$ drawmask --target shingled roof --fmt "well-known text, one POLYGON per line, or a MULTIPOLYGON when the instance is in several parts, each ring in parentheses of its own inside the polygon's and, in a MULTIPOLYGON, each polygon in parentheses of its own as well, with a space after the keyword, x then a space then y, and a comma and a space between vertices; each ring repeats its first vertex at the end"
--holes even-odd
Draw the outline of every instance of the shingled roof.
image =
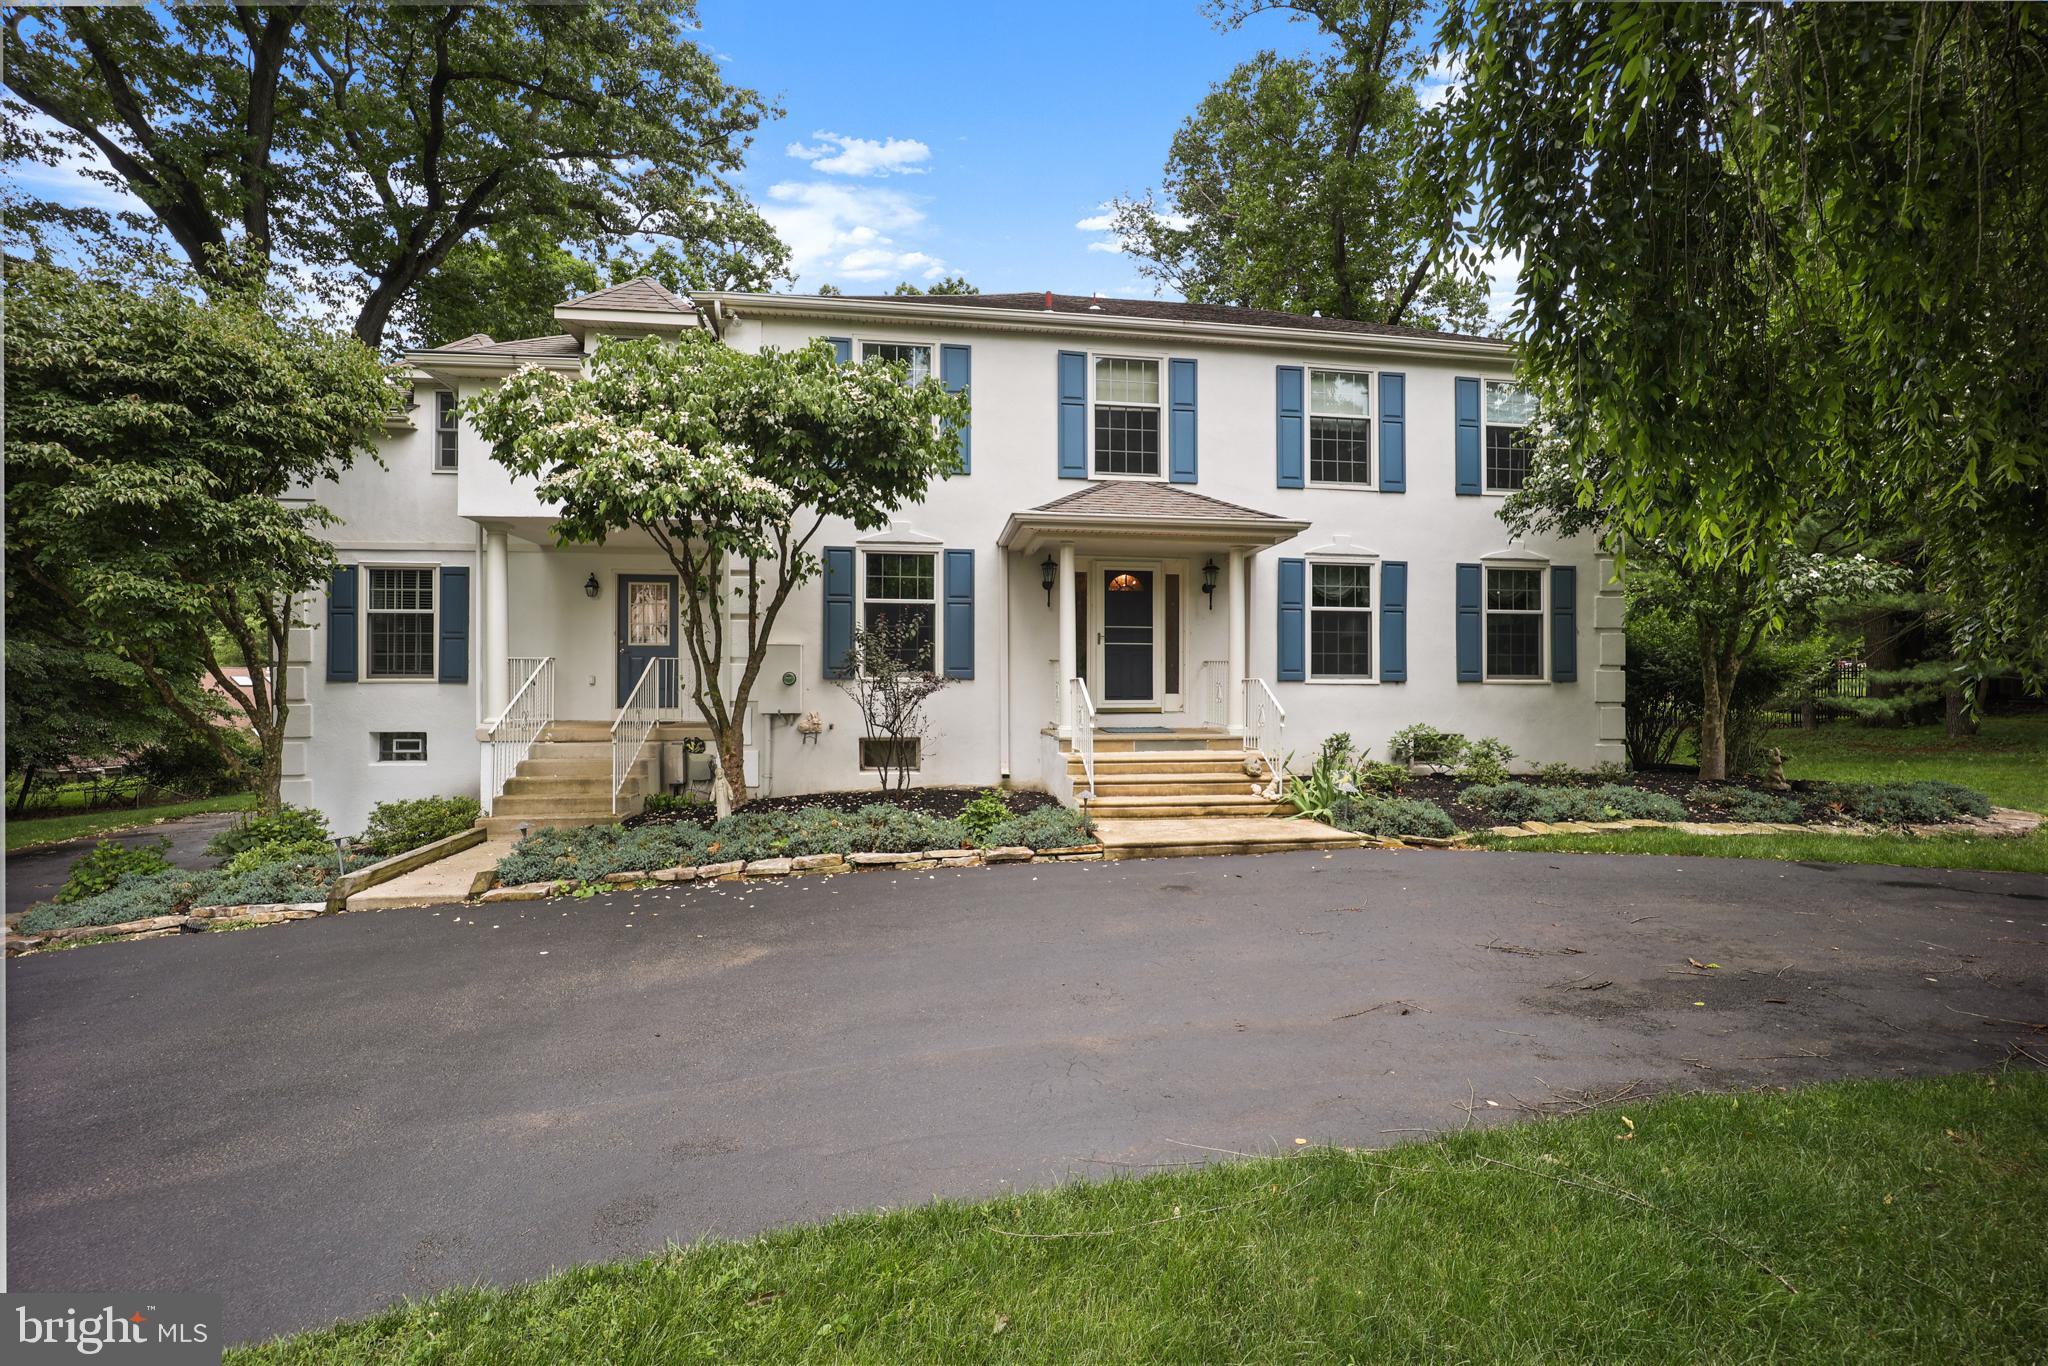
POLYGON ((1124 541, 1144 538, 1209 541, 1217 545, 1262 546, 1281 544, 1310 524, 1258 511, 1162 482, 1142 480, 1100 480, 1037 507, 1012 513, 997 543, 1011 549, 1029 549, 1044 541, 1109 535, 1124 541))
POLYGON ((574 336, 565 333, 542 337, 494 343, 486 334, 477 334, 414 354, 425 356, 493 356, 511 359, 571 358, 582 356, 583 346, 574 336))
POLYGON ((1248 508, 1165 483, 1142 481, 1104 481, 1091 484, 1031 510, 1037 513, 1057 513, 1067 517, 1084 516, 1124 519, 1218 520, 1277 519, 1276 515, 1248 508))
POLYGON ((1294 329, 1302 331, 1390 337, 1433 337, 1447 340, 1497 342, 1498 338, 1442 331, 1217 304, 1145 299, 1126 299, 1031 292, 971 295, 847 296, 865 302, 889 302, 1058 314, 1077 314, 1126 319, 1294 329))
POLYGON ((692 313, 696 311, 691 302, 674 294, 651 278, 643 276, 571 299, 559 307, 574 309, 667 313, 692 313))

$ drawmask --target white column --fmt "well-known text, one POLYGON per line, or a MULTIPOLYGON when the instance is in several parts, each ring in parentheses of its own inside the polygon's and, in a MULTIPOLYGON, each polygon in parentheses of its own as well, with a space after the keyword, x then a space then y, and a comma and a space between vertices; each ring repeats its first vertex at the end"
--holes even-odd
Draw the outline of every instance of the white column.
POLYGON ((1243 551, 1234 549, 1228 553, 1228 582, 1229 614, 1227 712, 1229 729, 1234 734, 1242 734, 1246 726, 1245 690, 1243 681, 1248 675, 1247 644, 1247 584, 1246 557, 1243 551))
POLYGON ((1055 599, 1058 607, 1060 671, 1058 709, 1060 734, 1065 737, 1072 737, 1075 723, 1073 695, 1069 680, 1078 675, 1075 647, 1076 620, 1073 586, 1074 564, 1074 546, 1070 543, 1061 543, 1058 555, 1058 577, 1055 587, 1055 599))
POLYGON ((509 640, 508 535, 504 527, 486 527, 481 585, 483 637, 482 664, 484 721, 494 721, 509 703, 509 640))

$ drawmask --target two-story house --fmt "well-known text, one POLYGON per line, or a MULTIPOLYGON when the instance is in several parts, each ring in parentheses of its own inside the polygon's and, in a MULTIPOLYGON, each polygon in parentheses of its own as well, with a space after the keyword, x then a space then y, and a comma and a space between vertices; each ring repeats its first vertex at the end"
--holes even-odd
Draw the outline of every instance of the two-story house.
POLYGON ((823 336, 846 358, 886 357, 972 396, 962 470, 881 532, 826 528, 823 571, 786 608, 748 727, 748 785, 771 795, 865 787, 878 756, 832 673, 856 624, 884 615, 916 625, 951 684, 930 701, 932 726, 913 759, 923 784, 1045 787, 1069 799, 1088 788, 1077 754, 1241 746, 1272 763, 1341 729, 1383 756, 1390 734, 1411 722, 1504 739, 1525 763, 1622 759, 1621 599, 1608 562, 1587 540, 1511 540, 1494 513, 1530 461, 1511 347, 1499 340, 1219 306, 1037 294, 876 298, 704 293, 686 301, 643 279, 572 300, 558 309, 559 335, 498 343, 480 335, 409 356, 419 387, 375 463, 309 493, 343 518, 332 534, 344 568, 303 606, 291 677, 299 692, 284 795, 355 829, 376 800, 464 791, 541 824, 536 740, 582 765, 578 818, 633 804, 647 783, 705 776, 671 739, 691 732, 687 696, 663 671, 684 669, 674 568, 639 537, 564 548, 533 486, 495 463, 456 405, 527 364, 577 372, 602 338, 705 327, 735 348, 796 347, 823 336))

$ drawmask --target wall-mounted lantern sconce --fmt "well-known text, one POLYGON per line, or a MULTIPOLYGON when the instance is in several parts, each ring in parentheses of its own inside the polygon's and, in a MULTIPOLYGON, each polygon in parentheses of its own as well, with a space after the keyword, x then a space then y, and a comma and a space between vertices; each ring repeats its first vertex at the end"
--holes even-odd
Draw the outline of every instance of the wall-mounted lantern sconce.
POLYGON ((598 578, 593 572, 587 579, 583 587, 586 596, 594 600, 599 597, 601 589, 598 578))
POLYGON ((1211 557, 1202 568, 1202 589, 1208 601, 1208 608, 1213 611, 1215 593, 1219 570, 1211 557))
POLYGON ((1048 608, 1053 604, 1053 591, 1057 580, 1058 564, 1049 554, 1041 565, 1042 586, 1046 594, 1048 608))

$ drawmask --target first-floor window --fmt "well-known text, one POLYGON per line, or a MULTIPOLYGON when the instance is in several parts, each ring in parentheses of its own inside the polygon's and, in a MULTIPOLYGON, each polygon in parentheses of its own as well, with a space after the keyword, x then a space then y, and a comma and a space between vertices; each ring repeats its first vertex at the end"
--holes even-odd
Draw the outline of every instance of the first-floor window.
POLYGON ((905 667, 930 671, 934 668, 936 633, 936 556, 931 553, 869 552, 865 558, 863 624, 869 632, 888 635, 892 641, 891 654, 905 667))
POLYGON ((367 566, 367 678, 434 678, 435 674, 435 569, 367 566))
POLYGON ((424 762, 427 758, 427 737, 425 732, 379 732, 377 736, 379 760, 383 762, 424 762))
POLYGON ((1487 568, 1486 573, 1485 618, 1485 671, 1488 678, 1509 679, 1540 679, 1542 675, 1542 569, 1532 568, 1487 568))
POLYGON ((1372 674, 1371 647, 1372 604, 1370 564, 1311 563, 1309 604, 1310 676, 1316 678, 1370 678, 1372 674))
POLYGON ((1159 364, 1157 360, 1104 357, 1095 360, 1095 395, 1094 422, 1095 474, 1157 476, 1160 472, 1160 387, 1159 364))

